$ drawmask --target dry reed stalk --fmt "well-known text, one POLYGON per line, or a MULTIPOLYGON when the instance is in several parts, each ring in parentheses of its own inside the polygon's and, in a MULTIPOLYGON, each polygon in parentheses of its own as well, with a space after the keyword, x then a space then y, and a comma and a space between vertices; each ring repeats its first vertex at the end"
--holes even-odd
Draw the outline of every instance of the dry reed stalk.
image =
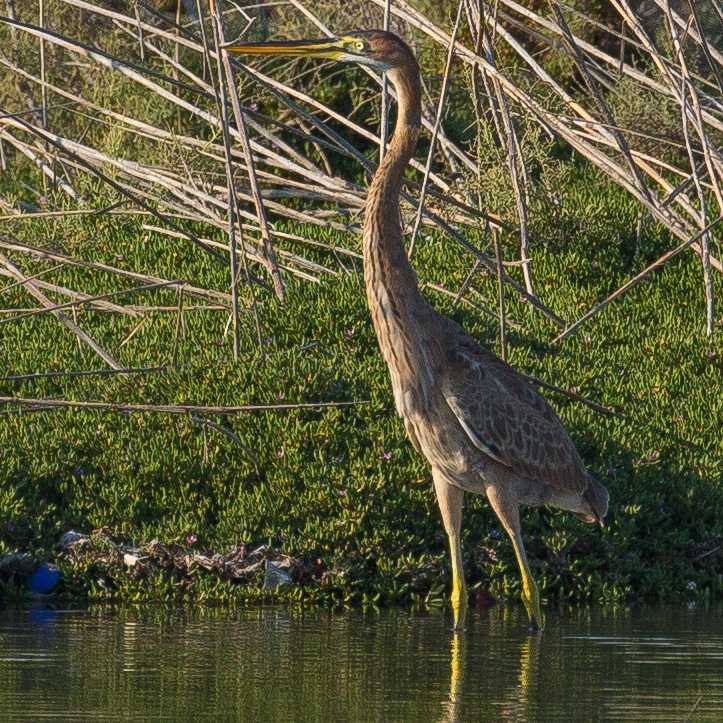
MULTIPOLYGON (((116 275, 152 283, 168 283, 168 280, 115 267, 100 263, 87 261, 28 245, 16 240, 7 241, 0 237, 0 248, 31 254, 40 258, 45 258, 110 273, 116 275)), ((230 295, 222 292, 184 284, 185 292, 189 295, 204 299, 208 298, 230 302, 230 295)), ((171 284, 168 288, 175 288, 171 284)))
POLYGON ((527 379, 531 383, 561 394, 582 403, 601 414, 608 416, 616 416, 612 410, 602 406, 580 395, 530 375, 521 372, 527 379))
POLYGON ((705 235, 723 220, 723 215, 722 215, 706 226, 700 233, 693 237, 688 239, 680 244, 675 248, 665 254, 627 282, 566 329, 550 343, 554 343, 567 337, 575 331, 584 323, 615 299, 623 294, 652 271, 661 266, 687 248, 693 243, 705 235))
POLYGON ((83 205, 83 200, 77 192, 63 179, 59 178, 51 166, 41 159, 31 147, 27 144, 14 137, 6 128, 0 129, 0 137, 8 142, 26 156, 37 166, 42 170, 44 179, 47 177, 52 181, 53 185, 59 185, 61 189, 77 202, 83 205))
POLYGON ((145 413, 152 412, 171 414, 184 414, 199 413, 235 416, 241 413, 256 411, 274 411, 298 409, 310 409, 314 410, 323 408, 356 406, 369 404, 370 401, 331 402, 261 405, 215 406, 183 405, 144 405, 120 403, 96 402, 88 402, 69 400, 42 399, 8 396, 0 396, 0 404, 41 405, 46 407, 94 409, 99 410, 114 410, 145 413))
POLYGON ((454 299, 453 303, 453 307, 457 306, 464 295, 471 282, 478 271, 481 265, 481 261, 477 259, 474 264, 472 268, 468 274, 454 299))
MULTIPOLYGON (((527 293, 534 295, 530 265, 530 243, 526 195, 521 185, 518 164, 522 176, 526 177, 525 163, 517 133, 511 118, 508 104, 497 79, 492 77, 492 84, 504 127, 504 135, 497 119, 498 115, 491 92, 488 96, 491 110, 500 141, 507 148, 508 164, 518 214, 520 233, 520 254, 523 265, 523 276, 527 293)), ((482 0, 477 8, 469 2, 467 8, 470 27, 476 29, 476 54, 483 48, 490 64, 496 67, 492 45, 483 24, 482 0)), ((472 67, 472 76, 474 79, 477 68, 472 67)), ((493 32, 498 26, 495 22, 493 32)))
MULTIPOLYGON (((666 0, 665 7, 669 30, 682 73, 681 95, 682 123, 687 150, 699 201, 700 211, 700 226, 704 227, 706 220, 706 201, 696 167, 696 163, 688 129, 688 105, 686 99, 688 94, 691 99, 692 111, 695 117, 695 125, 703 151, 709 178, 712 182, 719 209, 719 213, 723 213, 723 200, 711 154, 710 142, 705 131, 697 92, 692 82, 670 5, 666 0)), ((702 260, 706 298, 706 331, 709 338, 713 336, 715 317, 715 299, 711 274, 709 233, 705 233, 701 238, 702 260)))
MULTIPOLYGON (((100 357, 114 369, 122 369, 123 367, 97 344, 93 339, 76 324, 72 321, 61 311, 53 309, 53 313, 60 322, 64 324, 80 339, 93 349, 100 357)), ((51 300, 42 293, 37 286, 37 282, 29 281, 25 275, 3 254, 0 251, 0 260, 5 266, 19 281, 23 281, 26 289, 32 295, 46 308, 55 306, 51 300)))
MULTIPOLYGON (((172 354, 170 365, 173 367, 177 367, 177 356, 181 331, 184 325, 183 320, 183 285, 178 290, 178 300, 177 317, 172 354)), ((237 361, 237 356, 234 357, 237 361)))
POLYGON ((0 294, 5 293, 16 287, 24 285, 28 281, 34 280, 54 271, 61 269, 67 264, 62 263, 58 265, 42 271, 36 274, 30 276, 26 276, 25 280, 12 283, 0 289, 0 294))
MULTIPOLYGON (((133 316, 137 319, 140 314, 162 313, 169 312, 177 313, 178 305, 170 306, 166 306, 135 304, 129 304, 118 307, 122 310, 120 313, 134 312, 133 316)), ((194 311, 219 311, 228 312, 229 306, 201 305, 188 306, 184 305, 184 316, 187 312, 194 311)), ((15 307, 12 308, 0 309, 0 314, 15 314, 23 312, 27 312, 35 310, 35 308, 15 307)), ((84 309, 84 313, 118 313, 118 310, 114 308, 91 308, 84 309)), ((0 270, 0 275, 10 275, 4 270, 0 270)))
MULTIPOLYGON (((101 295, 86 298, 61 304, 46 306, 42 309, 38 309, 18 316, 0 320, 0 325, 47 313, 54 313, 61 310, 69 308, 75 308, 82 305, 118 296, 137 292, 148 291, 184 283, 180 281, 170 281, 167 282, 145 285, 108 293, 101 295)), ((24 276, 23 283, 25 284, 30 280, 24 276)), ((12 274, 16 272, 11 269, 12 274)))
POLYGON ((41 379, 54 378, 97 376, 130 375, 146 373, 153 373, 167 370, 166 366, 158 367, 117 369, 85 370, 71 371, 49 372, 22 374, 0 377, 0 382, 13 381, 31 381, 41 379))
POLYGON ((220 56, 224 66, 237 128, 239 132, 246 161, 246 168, 253 195, 260 230, 266 255, 268 269, 271 275, 276 293, 280 301, 284 301, 284 292, 283 285, 276 261, 274 250, 269 231, 269 226, 255 170, 248 131, 242 112, 228 51, 219 48, 226 43, 223 21, 216 3, 211 0, 216 12, 216 25, 219 38, 216 57, 220 56))
POLYGON ((494 228, 492 232, 494 244, 497 269, 499 304, 500 334, 501 356, 502 361, 507 361, 506 327, 505 320, 505 299, 501 248, 499 238, 499 232, 494 228))
MULTIPOLYGON (((33 282, 38 288, 71 298, 75 300, 80 304, 86 302, 91 298, 88 294, 62 286, 45 281, 38 278, 33 282)), ((138 314, 131 309, 125 306, 120 306, 104 300, 100 300, 95 302, 98 307, 91 310, 114 312, 137 318, 138 314)), ((10 271, 0 268, 0 276, 15 277, 10 271)), ((27 277, 28 281, 32 277, 27 277)), ((26 283, 23 280, 22 284, 26 283)))
MULTIPOLYGON (((240 353, 240 334, 238 288, 238 274, 236 252, 236 214, 238 206, 234 188, 234 182, 230 148, 229 129, 227 114, 228 102, 223 67, 221 63, 217 62, 218 82, 214 81, 209 45, 205 30, 205 23, 201 0, 197 0, 196 5, 199 16, 199 21, 203 42, 205 63, 209 70, 209 75, 212 79, 221 126, 226 161, 225 165, 228 200, 228 229, 231 296, 232 300, 233 338, 233 350, 234 360, 238 360, 240 353)), ((211 20, 215 54, 218 59, 220 45, 218 23, 214 13, 214 4, 211 0, 211 20)), ((263 356, 263 350, 261 339, 259 334, 259 348, 263 356)), ((253 311, 258 314, 256 304, 253 311)), ((251 283, 247 270, 247 280, 251 283)))
POLYGON ((464 0, 460 0, 456 19, 450 43, 448 50, 440 95, 435 115, 435 120, 422 183, 408 254, 410 262, 413 258, 422 217, 428 181, 435 152, 437 138, 445 108, 445 104, 456 40, 461 20, 464 0))
MULTIPOLYGON (((501 318, 498 313, 479 303, 475 302, 463 295, 460 300, 471 307, 478 310, 494 319, 499 323, 501 318)), ((428 282, 425 285, 429 288, 447 296, 457 299, 459 293, 450 290, 441 285, 428 282)), ((506 325, 515 329, 522 329, 521 325, 506 318, 506 325)), ((470 289, 474 292, 476 290, 470 289)))
POLYGON ((135 0, 134 4, 134 10, 137 23, 140 57, 142 62, 146 63, 146 56, 143 25, 142 26, 141 20, 139 2, 135 0))
MULTIPOLYGON (((389 92, 388 94, 389 85, 387 73, 383 71, 382 76, 381 101, 381 111, 380 130, 379 145, 380 149, 379 154, 379 164, 383 160, 386 150, 388 135, 389 103, 389 92)), ((391 10, 391 0, 386 0, 383 17, 383 28, 386 32, 390 30, 391 10)))

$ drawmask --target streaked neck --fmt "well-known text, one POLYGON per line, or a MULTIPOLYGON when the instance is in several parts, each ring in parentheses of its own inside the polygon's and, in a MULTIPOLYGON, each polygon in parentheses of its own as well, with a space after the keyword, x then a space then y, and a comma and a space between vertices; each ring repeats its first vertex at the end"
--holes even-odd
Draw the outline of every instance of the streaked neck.
POLYGON ((399 209, 399 197, 406 167, 415 150, 421 121, 420 78, 417 62, 410 53, 410 63, 405 68, 390 71, 389 76, 397 91, 398 101, 398 114, 396 128, 386 154, 375 175, 369 191, 364 226, 364 253, 365 279, 369 303, 372 311, 381 304, 386 305, 389 299, 399 313, 407 317, 415 305, 424 304, 417 286, 417 280, 407 257, 402 231, 399 209))

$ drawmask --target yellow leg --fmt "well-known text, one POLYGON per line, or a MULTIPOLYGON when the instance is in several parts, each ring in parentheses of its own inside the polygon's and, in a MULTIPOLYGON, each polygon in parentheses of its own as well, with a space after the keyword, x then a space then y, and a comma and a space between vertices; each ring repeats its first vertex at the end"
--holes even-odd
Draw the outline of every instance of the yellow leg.
POLYGON ((451 599, 454 616, 454 627, 455 631, 462 631, 465 627, 466 614, 468 605, 468 595, 464 578, 464 574, 462 564, 462 556, 459 532, 455 535, 449 535, 450 546, 452 557, 453 586, 451 599))
POLYGON ((450 484, 434 469, 433 476, 436 492, 446 531, 448 535, 452 560, 453 585, 451 599, 454 616, 454 629, 458 631, 464 629, 468 599, 463 570, 460 534, 464 493, 460 488, 450 484))
POLYGON ((536 631, 541 630, 543 626, 543 622, 540 609, 540 600, 538 588, 532 576, 520 535, 511 535, 512 541, 517 557, 521 572, 523 587, 523 601, 526 607, 529 617, 531 630, 536 631))
POLYGON ((498 517, 509 534, 514 547, 520 568, 523 587, 523 600, 529 616, 531 630, 538 631, 543 628, 543 621, 540 609, 540 601, 538 588, 532 576, 522 540, 517 499, 510 498, 504 489, 499 489, 496 485, 492 485, 486 489, 489 500, 498 517))

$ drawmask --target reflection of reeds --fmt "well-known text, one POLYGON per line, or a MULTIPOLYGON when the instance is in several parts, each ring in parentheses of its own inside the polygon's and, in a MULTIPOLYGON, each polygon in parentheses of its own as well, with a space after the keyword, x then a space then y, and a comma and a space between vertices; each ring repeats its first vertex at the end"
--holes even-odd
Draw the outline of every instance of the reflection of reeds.
MULTIPOLYGON (((448 55, 438 99, 429 96, 422 123, 432 139, 426 163, 412 162, 418 182, 408 180, 402 210, 412 229, 412 254, 421 225, 438 228, 472 254, 474 267, 454 298, 460 302, 483 266, 561 328, 555 340, 571 334, 651 271, 690 246, 702 259, 707 334, 712 335, 715 315, 712 272, 723 268, 711 249, 723 211, 723 155, 717 145, 723 135, 723 58, 706 24, 706 14, 720 11, 717 3, 691 3, 688 17, 679 16, 665 0, 655 0, 662 21, 655 34, 627 0, 612 0, 619 19, 591 18, 557 0, 550 0, 551 13, 530 10, 514 0, 501 0, 493 6, 474 0, 461 0, 455 29, 449 34, 405 0, 373 0, 396 30, 419 36, 448 55), (537 127, 560 139, 630 193, 648 211, 638 225, 638 243, 646 222, 662 223, 681 243, 577 320, 569 322, 556 315, 533 291, 534 235, 530 228, 531 188, 524 151, 524 129, 537 127), (480 176, 479 158, 445 133, 446 89, 454 75, 453 56, 469 69, 478 134, 488 107, 498 145, 505 153, 517 222, 505 221, 483 209, 474 191, 480 176), (618 125, 615 103, 622 82, 627 91, 679 108, 681 142, 618 125), (519 261, 505 261, 476 245, 480 233, 491 240, 490 231, 519 239, 519 261), (538 58, 542 54, 558 59, 559 78, 538 58), (502 270, 509 265, 521 267, 521 278, 502 270), (655 142, 672 153, 655 153, 655 142), (523 72, 535 82, 517 82, 523 72), (594 43, 583 27, 594 28, 594 43)), ((52 214, 111 213, 111 209, 93 209, 93 199, 84 196, 72 173, 92 174, 115 193, 126 214, 155 215, 154 232, 192 242, 232 270, 229 293, 183 283, 184 294, 231 303, 236 354, 240 308, 253 310, 261 348, 260 326, 254 288, 267 287, 283 300, 285 275, 310 281, 349 272, 339 259, 339 270, 276 247, 283 235, 272 220, 299 221, 304 229, 293 240, 314 246, 313 225, 357 233, 367 194, 357 178, 377 167, 358 147, 383 145, 384 139, 316 99, 304 74, 285 73, 286 82, 249 66, 220 49, 227 40, 225 25, 233 21, 247 32, 260 11, 253 6, 227 10, 197 1, 198 18, 180 25, 180 2, 174 19, 138 2, 129 15, 92 0, 60 0, 64 4, 115 26, 137 44, 138 62, 52 30, 42 1, 37 25, 4 17, 12 47, 40 43, 39 75, 34 74, 20 51, 0 55, 5 74, 41 90, 42 104, 27 111, 0 109, 0 154, 6 167, 4 142, 34 162, 48 181, 69 195, 69 210, 52 214), (172 132, 161 124, 90 100, 90 87, 82 87, 78 73, 48 62, 47 50, 85 59, 92 69, 119 75, 158 104, 198 120, 205 135, 196 135, 187 119, 185 132, 172 132), (176 166, 145 163, 97 148, 81 134, 53 126, 47 112, 61 105, 113 124, 124 137, 165 146, 191 162, 176 166), (245 100, 249 86, 269 94, 285 113, 267 118, 245 100), (228 243, 203 238, 197 230, 202 226, 224 230, 228 243), (345 159, 350 176, 344 179, 333 166, 333 156, 345 159), (269 276, 269 286, 260 281, 259 267, 269 276)), ((319 34, 332 34, 309 1, 291 0, 288 7, 319 34)), ((3 258, 0 272, 27 286, 42 305, 43 280, 30 278, 3 258)), ((179 285, 173 280, 144 276, 144 283, 179 285)), ((88 300, 79 290, 63 289, 73 301, 88 300)), ((117 362, 97 345, 93 347, 111 367, 117 362)), ((49 213, 5 215, 43 220, 49 213)), ((97 267, 67 255, 57 260, 97 267)), ((504 292, 500 289, 501 304, 497 319, 504 319, 504 292)), ((380 88, 384 79, 365 67, 380 88)), ((351 249, 336 247, 334 254, 355 254, 351 249)), ((73 323, 56 309, 63 324, 73 323)), ((76 324, 75 334, 89 342, 76 324)))

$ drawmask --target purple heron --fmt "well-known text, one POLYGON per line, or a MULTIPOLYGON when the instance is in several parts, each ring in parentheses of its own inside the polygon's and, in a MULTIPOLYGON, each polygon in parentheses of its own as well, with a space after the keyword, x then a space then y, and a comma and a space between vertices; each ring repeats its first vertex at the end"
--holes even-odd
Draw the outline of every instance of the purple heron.
POLYGON ((399 98, 395 133, 371 183, 366 206, 363 239, 364 276, 368 302, 380 346, 390 372, 396 406, 412 444, 431 464, 434 485, 451 549, 453 581, 452 600, 456 628, 463 626, 468 597, 464 580, 460 536, 464 492, 484 493, 511 538, 521 571, 524 599, 532 630, 541 628, 540 600, 523 545, 518 504, 549 505, 568 510, 586 522, 602 522, 608 506, 608 490, 589 475, 564 426, 545 399, 522 375, 482 346, 452 320, 434 310, 421 295, 415 273, 407 257, 400 220, 399 197, 406 167, 416 148, 421 122, 421 81, 418 63, 409 46, 393 33, 370 29, 332 38, 227 45, 226 50, 236 53, 297 56, 353 62, 387 72, 399 98))

